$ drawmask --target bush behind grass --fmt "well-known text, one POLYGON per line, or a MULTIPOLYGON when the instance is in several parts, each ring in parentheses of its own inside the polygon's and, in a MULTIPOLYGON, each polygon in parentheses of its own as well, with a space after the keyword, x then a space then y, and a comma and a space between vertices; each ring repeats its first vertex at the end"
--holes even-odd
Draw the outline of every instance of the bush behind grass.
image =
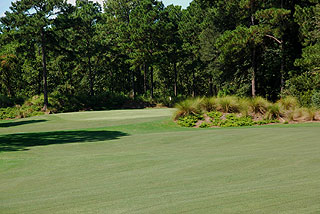
POLYGON ((42 115, 45 113, 41 111, 43 106, 43 96, 35 96, 30 99, 26 100, 23 105, 17 105, 13 107, 1 108, 0 109, 0 119, 10 119, 23 118, 42 115))

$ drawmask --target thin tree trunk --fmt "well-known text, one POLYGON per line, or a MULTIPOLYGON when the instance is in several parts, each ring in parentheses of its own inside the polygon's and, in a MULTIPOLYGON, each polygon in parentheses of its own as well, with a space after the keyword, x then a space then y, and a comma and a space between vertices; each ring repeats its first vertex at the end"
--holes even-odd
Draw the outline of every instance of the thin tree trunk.
POLYGON ((45 45, 46 47, 46 41, 44 29, 42 29, 41 32, 42 51, 42 55, 43 73, 43 82, 44 100, 44 105, 43 110, 46 111, 47 111, 48 107, 48 102, 47 79, 47 73, 46 56, 46 50, 45 45))
POLYGON ((132 75, 132 98, 135 99, 135 73, 133 69, 131 73, 132 75))
POLYGON ((144 65, 144 94, 146 94, 147 90, 147 73, 148 67, 146 63, 144 65))
POLYGON ((94 92, 93 85, 94 85, 93 76, 91 62, 91 58, 92 57, 88 56, 88 65, 89 73, 90 89, 90 96, 94 96, 94 92))
POLYGON ((213 96, 213 78, 214 77, 210 76, 209 81, 209 92, 210 96, 213 96))
MULTIPOLYGON (((252 89, 252 97, 255 97, 256 95, 256 66, 257 68, 256 63, 256 49, 255 44, 253 44, 252 57, 252 77, 251 81, 252 89)), ((251 25, 254 26, 255 24, 255 22, 253 14, 254 8, 253 9, 254 5, 254 2, 252 2, 251 5, 251 25)))
MULTIPOLYGON (((38 93, 36 94, 40 95, 41 94, 42 82, 43 75, 43 71, 39 70, 38 75, 38 93)), ((41 55, 41 51, 39 46, 38 51, 39 57, 41 55)))
POLYGON ((174 94, 176 98, 177 96, 177 66, 175 61, 174 63, 174 94))
MULTIPOLYGON (((281 71, 280 69, 281 75, 281 81, 280 85, 281 84, 280 88, 281 96, 283 95, 285 81, 284 80, 284 52, 283 39, 282 37, 280 45, 281 57, 281 71)), ((284 5, 283 4, 283 0, 281 0, 281 7, 282 9, 284 5)))
POLYGON ((252 97, 255 97, 256 95, 256 48, 254 47, 252 51, 252 77, 251 81, 252 89, 252 97))
POLYGON ((5 76, 6 82, 5 80, 7 88, 9 96, 11 97, 15 97, 15 95, 14 91, 11 86, 11 79, 8 73, 9 72, 5 72, 5 76))
POLYGON ((152 65, 150 70, 151 72, 150 71, 151 77, 151 98, 154 98, 154 87, 153 72, 153 67, 152 65))
POLYGON ((195 97, 196 94, 195 89, 195 72, 193 69, 192 74, 192 79, 193 77, 192 84, 192 97, 195 97))
POLYGON ((284 54, 283 41, 280 45, 281 57, 281 69, 280 67, 281 71, 280 69, 281 79, 281 89, 280 87, 281 92, 281 96, 282 96, 284 89, 285 80, 284 79, 284 54))

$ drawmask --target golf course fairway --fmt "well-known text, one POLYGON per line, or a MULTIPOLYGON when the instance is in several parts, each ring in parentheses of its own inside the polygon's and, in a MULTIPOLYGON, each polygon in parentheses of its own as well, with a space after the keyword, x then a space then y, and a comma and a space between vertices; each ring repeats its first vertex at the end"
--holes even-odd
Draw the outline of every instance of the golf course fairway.
POLYGON ((142 110, 123 110, 92 112, 85 112, 47 115, 18 120, 0 121, 0 214, 22 213, 31 214, 46 214, 105 213, 109 214, 124 213, 258 213, 320 213, 320 123, 284 125, 271 125, 236 128, 216 128, 202 129, 178 127, 172 120, 173 109, 144 109, 142 110))

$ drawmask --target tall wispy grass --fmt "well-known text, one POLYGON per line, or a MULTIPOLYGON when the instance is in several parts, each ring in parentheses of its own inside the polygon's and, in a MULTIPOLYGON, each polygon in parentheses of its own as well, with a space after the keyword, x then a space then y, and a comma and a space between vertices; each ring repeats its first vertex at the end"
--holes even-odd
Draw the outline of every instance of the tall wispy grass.
POLYGON ((240 113, 240 109, 241 110, 239 98, 238 98, 234 96, 225 96, 227 97, 222 97, 216 98, 217 104, 217 110, 226 113, 240 113))
POLYGON ((185 116, 201 114, 202 112, 201 106, 203 102, 204 99, 202 98, 196 98, 190 99, 192 98, 188 99, 187 99, 175 105, 175 107, 177 110, 175 113, 174 119, 177 119, 181 117, 185 117, 185 116))
POLYGON ((281 99, 274 103, 273 103, 262 97, 248 98, 239 98, 235 96, 226 96, 224 97, 194 98, 185 100, 177 104, 175 107, 177 110, 174 117, 176 119, 190 115, 198 115, 202 114, 206 112, 213 112, 218 111, 227 114, 231 113, 235 113, 244 116, 249 116, 253 118, 262 119, 260 118, 269 119, 280 119, 283 121, 311 121, 319 119, 320 121, 320 113, 313 108, 301 108, 296 98, 292 97, 286 97, 281 99))

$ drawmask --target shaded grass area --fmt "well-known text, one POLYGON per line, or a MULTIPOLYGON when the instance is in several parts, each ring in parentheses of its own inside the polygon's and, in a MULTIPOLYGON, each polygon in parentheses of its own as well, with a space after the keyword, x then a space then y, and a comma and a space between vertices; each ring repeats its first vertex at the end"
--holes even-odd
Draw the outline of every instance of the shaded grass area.
POLYGON ((0 123, 0 129, 1 127, 5 128, 24 125, 30 124, 39 123, 47 121, 48 120, 43 120, 39 119, 41 120, 31 120, 19 121, 21 120, 17 121, 9 121, 0 123))
POLYGON ((114 131, 60 131, 56 132, 50 132, 32 133, 14 134, 4 135, 0 135, 0 152, 5 151, 17 151, 26 150, 30 147, 37 146, 42 146, 55 144, 76 143, 80 143, 84 142, 88 143, 91 142, 106 141, 116 139, 123 136, 127 136, 127 134, 122 132, 114 131))
MULTIPOLYGON (((25 151, 0 152, 0 213, 153 213, 318 213, 320 209, 320 159, 319 155, 320 149, 320 127, 319 123, 262 126, 264 127, 203 129, 181 128, 172 122, 170 110, 163 110, 163 117, 156 113, 146 121, 138 113, 135 123, 123 121, 119 114, 113 126, 105 121, 108 126, 97 128, 88 123, 86 130, 63 131, 35 132, 29 133, 30 126, 41 125, 39 123, 20 125, 20 134, 8 134, 15 126, 5 130, 6 134, 0 135, 1 143, 5 140, 14 144, 30 142, 25 151), (49 147, 45 144, 41 146, 41 142, 52 142, 49 147)), ((72 115, 61 115, 62 119, 59 127, 73 127, 73 121, 67 118, 72 115)), ((55 124, 49 120, 41 124, 45 127, 55 129, 55 124)), ((88 119, 81 114, 73 115, 79 122, 88 119)), ((109 117, 100 111, 100 118, 109 117)), ((146 110, 145 114, 151 116, 150 110, 146 110)), ((115 117, 114 113, 109 116, 115 117)))

